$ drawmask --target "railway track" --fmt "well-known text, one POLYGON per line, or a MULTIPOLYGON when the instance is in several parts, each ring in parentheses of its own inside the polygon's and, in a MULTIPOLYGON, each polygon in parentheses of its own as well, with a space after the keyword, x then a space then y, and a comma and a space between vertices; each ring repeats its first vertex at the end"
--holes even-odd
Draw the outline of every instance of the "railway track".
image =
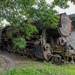
POLYGON ((10 69, 10 62, 7 58, 6 56, 0 55, 0 58, 2 61, 1 65, 2 64, 1 68, 2 66, 1 70, 5 71, 10 69))

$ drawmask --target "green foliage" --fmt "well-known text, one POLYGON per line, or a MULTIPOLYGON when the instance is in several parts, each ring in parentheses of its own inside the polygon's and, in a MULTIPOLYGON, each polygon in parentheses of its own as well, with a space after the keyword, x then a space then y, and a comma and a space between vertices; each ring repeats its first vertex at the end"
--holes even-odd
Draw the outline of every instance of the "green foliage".
POLYGON ((57 16, 57 11, 55 10, 54 9, 55 6, 58 6, 62 8, 66 8, 69 6, 67 4, 68 0, 55 0, 51 3, 53 4, 49 4, 45 1, 47 0, 36 0, 38 1, 34 0, 15 0, 17 1, 13 0, 2 0, 4 1, 0 1, 0 13, 1 11, 0 17, 7 19, 7 21, 9 21, 11 25, 19 25, 19 23, 20 23, 25 19, 26 19, 30 22, 34 20, 37 21, 35 20, 39 20, 39 22, 43 25, 50 27, 55 28, 58 26, 59 18, 58 14, 57 16))
POLYGON ((31 34, 34 34, 38 33, 38 31, 35 26, 31 25, 27 25, 25 28, 25 32, 26 36, 25 38, 27 39, 31 39, 29 38, 33 35, 31 34))
POLYGON ((24 38, 20 37, 21 38, 13 38, 12 43, 13 43, 15 48, 19 48, 17 47, 21 48, 25 48, 26 44, 26 40, 24 38))
POLYGON ((58 6, 64 9, 69 7, 70 6, 66 3, 70 0, 54 0, 53 4, 54 6, 58 6))
POLYGON ((5 74, 3 75, 75 75, 75 66, 73 65, 68 64, 70 65, 64 65, 60 66, 54 65, 48 62, 41 63, 37 62, 33 62, 33 64, 31 61, 24 64, 28 66, 26 67, 25 65, 25 67, 20 69, 16 68, 13 69, 9 71, 5 72, 5 74), (31 64, 31 65, 30 66, 30 64, 31 64))
POLYGON ((35 26, 34 26, 30 24, 24 24, 26 23, 22 24, 21 26, 16 27, 14 32, 16 35, 19 34, 21 35, 19 37, 21 38, 13 38, 12 41, 14 45, 15 48, 19 47, 20 48, 25 48, 26 46, 26 38, 28 40, 32 37, 30 36, 34 36, 32 35, 38 33, 38 31, 35 26))
POLYGON ((57 14, 56 10, 53 9, 55 8, 53 7, 58 6, 62 8, 66 8, 69 6, 67 4, 68 0, 54 0, 52 4, 51 5, 47 3, 46 4, 46 0, 15 0, 17 1, 13 0, 2 0, 4 1, 0 1, 0 17, 4 18, 8 21, 9 21, 11 25, 17 25, 23 21, 25 19, 33 21, 34 20, 40 20, 40 23, 41 21, 43 25, 48 25, 50 27, 57 27, 59 21, 57 20, 59 19, 56 14, 57 14))
POLYGON ((28 16, 30 12, 31 11, 29 11, 32 6, 33 4, 34 6, 35 0, 15 0, 17 1, 13 0, 2 0, 4 1, 0 1, 0 17, 4 18, 9 22, 10 22, 11 25, 17 25, 25 19, 26 17, 28 20, 29 16, 28 16), (25 18, 24 17, 25 15, 25 18))
POLYGON ((46 0, 38 0, 41 1, 36 3, 37 7, 38 8, 33 7, 31 10, 31 12, 30 16, 34 18, 33 19, 37 21, 38 19, 40 23, 44 26, 53 27, 51 28, 56 28, 58 26, 59 20, 60 17, 57 15, 55 14, 57 14, 56 10, 53 10, 54 6, 53 4, 51 5, 48 4, 44 1, 46 0))
POLYGON ((24 24, 17 26, 19 27, 16 27, 14 32, 16 33, 20 33, 21 35, 22 36, 26 38, 24 39, 29 39, 32 35, 38 33, 38 31, 36 27, 35 26, 28 23, 22 23, 24 24))

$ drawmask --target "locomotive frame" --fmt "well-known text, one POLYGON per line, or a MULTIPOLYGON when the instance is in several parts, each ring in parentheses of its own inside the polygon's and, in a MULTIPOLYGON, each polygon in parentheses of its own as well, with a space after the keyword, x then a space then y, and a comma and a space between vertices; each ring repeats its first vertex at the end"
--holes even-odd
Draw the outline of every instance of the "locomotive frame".
POLYGON ((39 33, 30 38, 32 39, 28 40, 27 41, 27 45, 25 49, 21 50, 19 49, 21 48, 14 49, 13 44, 11 41, 12 38, 14 33, 10 31, 14 31, 11 29, 13 28, 8 26, 2 29, 0 29, 0 48, 2 48, 2 51, 4 49, 10 52, 16 53, 16 52, 23 55, 23 56, 27 57, 29 55, 34 59, 36 60, 37 58, 42 59, 44 59, 48 61, 52 60, 53 63, 59 64, 66 61, 69 62, 72 60, 74 60, 75 54, 75 48, 74 46, 75 42, 71 41, 71 37, 70 39, 72 32, 73 32, 74 32, 75 35, 75 32, 74 31, 72 31, 71 27, 72 25, 71 26, 71 21, 69 17, 69 16, 64 13, 60 15, 60 24, 58 28, 45 28, 39 29, 41 28, 37 25, 40 23, 36 22, 31 23, 36 26, 38 28, 39 32, 39 33), (10 35, 7 34, 9 33, 10 35))

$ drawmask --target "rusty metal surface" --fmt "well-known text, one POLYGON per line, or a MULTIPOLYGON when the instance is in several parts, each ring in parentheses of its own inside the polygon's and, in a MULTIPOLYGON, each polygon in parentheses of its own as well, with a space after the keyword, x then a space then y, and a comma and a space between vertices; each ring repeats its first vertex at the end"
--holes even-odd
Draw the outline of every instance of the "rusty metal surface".
POLYGON ((44 54, 44 58, 48 61, 51 56, 51 49, 50 44, 46 43, 44 47, 43 54, 44 54))
POLYGON ((59 39, 60 45, 64 45, 65 43, 66 42, 67 42, 66 38, 64 37, 59 37, 59 39))
POLYGON ((62 14, 61 17, 61 27, 59 29, 60 34, 64 36, 68 36, 70 34, 71 30, 71 21, 68 15, 64 14, 62 14))

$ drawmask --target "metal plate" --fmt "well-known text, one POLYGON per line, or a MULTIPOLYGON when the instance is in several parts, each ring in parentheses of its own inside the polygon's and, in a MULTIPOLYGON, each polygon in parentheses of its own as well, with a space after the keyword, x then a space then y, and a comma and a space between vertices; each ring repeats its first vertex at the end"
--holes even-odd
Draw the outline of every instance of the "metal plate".
POLYGON ((69 17, 69 16, 64 13, 64 14, 61 15, 61 27, 59 28, 60 34, 64 36, 68 36, 70 34, 71 30, 71 21, 69 17))

